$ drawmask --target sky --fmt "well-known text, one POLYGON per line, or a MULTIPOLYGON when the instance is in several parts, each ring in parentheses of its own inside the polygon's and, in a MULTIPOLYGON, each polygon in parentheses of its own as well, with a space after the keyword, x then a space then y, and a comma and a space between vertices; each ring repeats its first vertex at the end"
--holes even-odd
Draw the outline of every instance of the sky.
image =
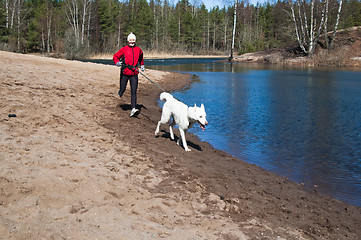
POLYGON ((202 0, 202 1, 205 5, 208 10, 209 10, 213 7, 217 5, 221 8, 223 8, 223 6, 227 5, 227 6, 230 4, 225 4, 225 1, 221 0, 202 0))

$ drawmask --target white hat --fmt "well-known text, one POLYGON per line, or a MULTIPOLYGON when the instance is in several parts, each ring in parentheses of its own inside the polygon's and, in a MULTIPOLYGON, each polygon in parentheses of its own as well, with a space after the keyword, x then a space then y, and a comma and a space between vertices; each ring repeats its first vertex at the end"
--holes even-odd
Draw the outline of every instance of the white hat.
POLYGON ((136 37, 132 32, 128 35, 127 40, 128 42, 133 39, 135 40, 133 41, 136 41, 136 37))

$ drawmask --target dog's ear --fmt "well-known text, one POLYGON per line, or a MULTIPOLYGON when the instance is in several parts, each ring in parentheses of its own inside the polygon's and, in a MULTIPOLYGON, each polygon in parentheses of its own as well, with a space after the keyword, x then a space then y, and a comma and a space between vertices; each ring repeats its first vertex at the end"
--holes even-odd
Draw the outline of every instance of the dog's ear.
POLYGON ((205 108, 202 102, 201 107, 202 108, 200 109, 205 110, 205 108))
POLYGON ((194 107, 196 107, 196 104, 194 104, 194 107))

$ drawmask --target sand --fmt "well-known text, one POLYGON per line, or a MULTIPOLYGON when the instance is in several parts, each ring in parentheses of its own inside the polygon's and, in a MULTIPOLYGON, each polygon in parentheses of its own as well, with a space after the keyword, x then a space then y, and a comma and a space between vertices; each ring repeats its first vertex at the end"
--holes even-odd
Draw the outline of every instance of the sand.
MULTIPOLYGON (((162 112, 156 101, 161 91, 141 76, 138 94, 138 101, 141 112, 137 118, 130 118, 130 86, 121 100, 117 95, 119 78, 119 67, 18 54, 0 51, 0 93, 1 97, 0 134, 0 239, 230 239, 360 239, 361 209, 317 193, 317 189, 306 191, 305 187, 261 169, 216 149, 191 134, 187 134, 188 144, 192 151, 186 152, 169 138, 168 128, 163 125, 160 137, 154 137, 154 130, 162 112), (8 117, 13 113, 17 117, 8 117)), ((184 74, 147 70, 144 74, 168 90, 178 89, 190 84, 190 76, 184 74)))

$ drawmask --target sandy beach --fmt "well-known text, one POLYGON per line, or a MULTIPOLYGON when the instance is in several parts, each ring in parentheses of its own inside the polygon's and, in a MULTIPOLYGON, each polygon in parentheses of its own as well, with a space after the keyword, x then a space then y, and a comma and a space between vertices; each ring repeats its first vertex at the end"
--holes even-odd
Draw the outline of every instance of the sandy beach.
MULTIPOLYGON (((306 192, 305 187, 215 149, 210 144, 201 141, 195 136, 187 134, 188 145, 192 151, 188 152, 169 139, 168 127, 162 125, 160 137, 154 137, 154 131, 162 110, 156 103, 161 91, 140 75, 138 102, 141 112, 137 118, 130 118, 130 87, 121 99, 117 94, 119 82, 119 67, 18 54, 0 51, 0 93, 1 97, 0 128, 0 239, 202 239, 206 240, 219 239, 231 240, 240 239, 360 239, 361 209, 319 194, 317 188, 306 192)), ((189 75, 147 69, 145 74, 169 91, 181 88, 191 84, 189 75)))

